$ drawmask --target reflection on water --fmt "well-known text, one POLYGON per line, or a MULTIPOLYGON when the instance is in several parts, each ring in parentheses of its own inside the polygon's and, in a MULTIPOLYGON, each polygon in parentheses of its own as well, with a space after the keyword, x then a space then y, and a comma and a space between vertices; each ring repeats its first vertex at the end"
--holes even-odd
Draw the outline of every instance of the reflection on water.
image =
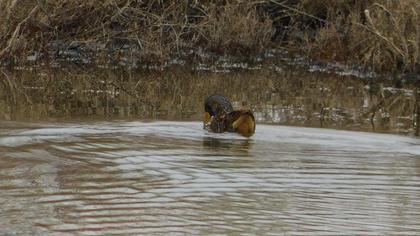
POLYGON ((260 65, 258 70, 240 68, 234 71, 218 73, 182 67, 159 69, 149 71, 81 69, 76 67, 55 69, 34 69, 0 73, 0 116, 0 120, 44 120, 50 118, 73 120, 80 117, 105 118, 179 120, 185 121, 202 120, 203 100, 212 93, 223 94, 230 98, 237 107, 244 100, 254 110, 258 123, 268 123, 318 127, 330 127, 344 129, 412 133, 415 126, 415 99, 413 88, 399 89, 391 87, 391 81, 375 82, 372 78, 364 79, 343 73, 339 75, 319 70, 304 70, 294 67, 270 64, 265 66, 260 65))
POLYGON ((247 152, 250 148, 253 142, 247 139, 245 140, 231 140, 221 139, 213 137, 204 137, 202 142, 204 147, 206 147, 210 149, 220 148, 221 149, 232 149, 238 152, 247 152))
POLYGON ((0 126, 0 235, 119 235, 158 234, 179 234, 326 235, 420 235, 420 141, 411 137, 320 129, 259 125, 256 134, 250 140, 234 134, 212 134, 202 130, 202 124, 198 122, 105 122, 97 123, 39 124, 2 122, 0 126))

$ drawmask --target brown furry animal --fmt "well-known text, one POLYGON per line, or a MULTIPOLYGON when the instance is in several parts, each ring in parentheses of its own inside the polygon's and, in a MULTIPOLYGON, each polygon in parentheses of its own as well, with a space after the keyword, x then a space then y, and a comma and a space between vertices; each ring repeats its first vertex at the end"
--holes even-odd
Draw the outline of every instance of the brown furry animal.
POLYGON ((244 136, 248 137, 252 136, 255 132, 255 125, 256 127, 255 119, 251 110, 247 109, 234 110, 231 104, 227 98, 221 95, 212 95, 205 100, 204 106, 205 110, 204 117, 204 127, 212 131, 217 133, 228 132, 236 132, 244 136))

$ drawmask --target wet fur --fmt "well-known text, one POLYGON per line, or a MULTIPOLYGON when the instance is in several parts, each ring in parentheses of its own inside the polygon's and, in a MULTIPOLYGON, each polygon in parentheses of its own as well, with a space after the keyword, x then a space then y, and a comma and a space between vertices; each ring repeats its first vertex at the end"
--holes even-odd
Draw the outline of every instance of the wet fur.
POLYGON ((232 131, 240 133, 241 135, 249 137, 255 133, 255 119, 251 111, 249 110, 239 110, 232 112, 227 115, 228 123, 232 125, 228 128, 232 131))
POLYGON ((204 127, 209 129, 216 133, 229 132, 235 132, 239 133, 244 136, 249 137, 255 133, 255 119, 251 111, 243 109, 234 111, 231 104, 227 98, 221 95, 212 95, 205 100, 204 106, 205 110, 204 127))
POLYGON ((229 100, 225 97, 221 95, 212 95, 208 97, 205 101, 204 108, 205 108, 205 112, 207 112, 212 116, 216 116, 216 115, 220 116, 229 113, 233 111, 233 108, 229 100))

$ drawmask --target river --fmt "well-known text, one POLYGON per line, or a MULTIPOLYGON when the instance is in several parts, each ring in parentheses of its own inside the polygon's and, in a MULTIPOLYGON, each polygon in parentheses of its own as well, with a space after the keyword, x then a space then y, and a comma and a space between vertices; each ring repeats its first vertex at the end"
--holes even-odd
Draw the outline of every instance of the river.
POLYGON ((163 65, 85 65, 69 60, 62 65, 55 63, 43 67, 32 65, 0 70, 0 235, 293 235, 420 235, 420 140, 415 137, 417 111, 414 84, 396 84, 394 79, 379 78, 376 74, 337 64, 308 64, 298 58, 277 57, 268 52, 263 62, 257 58, 252 62, 233 62, 230 58, 216 57, 211 64, 197 62, 191 66, 187 61, 175 60, 163 65), (227 96, 237 109, 244 101, 253 110, 257 123, 256 134, 249 139, 235 134, 213 134, 202 129, 203 100, 214 92, 227 96))
POLYGON ((138 235, 142 234, 171 235, 211 234, 226 235, 420 235, 420 140, 412 137, 388 134, 257 124, 256 134, 248 139, 235 134, 214 134, 203 130, 200 122, 159 121, 149 122, 115 120, 111 121, 27 122, 4 121, 0 123, 0 235, 138 235))

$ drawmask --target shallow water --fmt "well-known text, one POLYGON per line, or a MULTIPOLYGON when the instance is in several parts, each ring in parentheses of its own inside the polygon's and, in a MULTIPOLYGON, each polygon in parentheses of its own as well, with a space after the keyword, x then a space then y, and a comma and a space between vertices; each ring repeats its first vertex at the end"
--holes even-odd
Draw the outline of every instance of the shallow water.
POLYGON ((137 122, 116 121, 112 122, 46 123, 28 123, 6 122, 0 123, 0 235, 94 235, 183 234, 306 235, 420 235, 420 139, 393 135, 281 126, 258 125, 256 134, 250 139, 231 134, 215 134, 204 131, 200 122, 137 122))
POLYGON ((227 96, 236 109, 244 102, 253 110, 255 117, 259 123, 332 128, 365 131, 374 131, 394 133, 413 134, 416 129, 416 119, 417 115, 415 89, 412 85, 401 88, 394 88, 392 80, 381 80, 365 77, 360 78, 353 75, 352 70, 341 70, 342 74, 333 73, 328 67, 313 67, 309 70, 282 64, 261 64, 259 69, 243 68, 238 65, 225 62, 220 69, 231 68, 223 72, 186 67, 172 67, 160 70, 145 70, 137 71, 122 69, 92 69, 73 67, 57 69, 34 68, 26 70, 8 71, 0 73, 0 88, 0 120, 41 121, 49 119, 64 120, 87 119, 137 119, 191 121, 202 120, 203 102, 210 94, 221 94, 227 96))

